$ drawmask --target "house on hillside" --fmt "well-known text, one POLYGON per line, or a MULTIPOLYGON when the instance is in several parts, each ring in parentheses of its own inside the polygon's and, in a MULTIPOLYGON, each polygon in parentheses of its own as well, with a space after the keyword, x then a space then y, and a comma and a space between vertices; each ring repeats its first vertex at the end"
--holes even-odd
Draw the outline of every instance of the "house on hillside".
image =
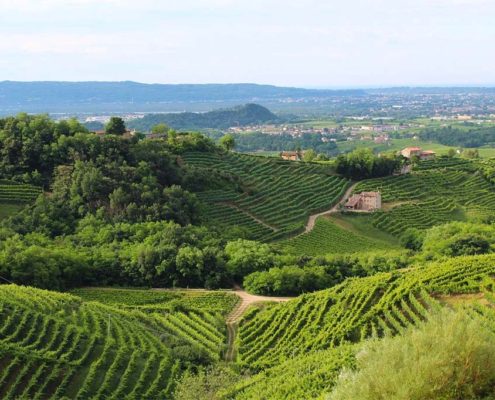
POLYGON ((435 159, 436 155, 436 153, 435 152, 431 150, 427 150, 423 151, 420 147, 407 147, 400 151, 400 154, 404 157, 408 159, 410 159, 416 156, 422 161, 431 160, 435 159))
POLYGON ((285 160, 295 161, 299 161, 302 160, 303 154, 303 152, 299 151, 283 151, 280 153, 280 157, 285 160))
POLYGON ((371 212, 380 209, 382 205, 380 192, 362 192, 357 194, 352 195, 347 201, 344 206, 345 209, 351 211, 366 211, 371 212))

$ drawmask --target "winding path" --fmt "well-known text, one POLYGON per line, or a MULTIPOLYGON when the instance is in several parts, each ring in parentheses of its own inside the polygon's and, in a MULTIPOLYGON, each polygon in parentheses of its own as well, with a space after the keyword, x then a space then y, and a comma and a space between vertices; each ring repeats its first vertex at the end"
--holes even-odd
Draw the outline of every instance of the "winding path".
POLYGON ((344 194, 340 200, 329 210, 315 214, 311 215, 310 216, 305 228, 305 234, 313 230, 315 226, 316 220, 318 217, 335 213, 339 212, 339 206, 347 201, 356 186, 358 183, 357 181, 347 188, 344 194))
POLYGON ((234 361, 235 357, 235 340, 238 322, 249 306, 255 303, 266 302, 285 302, 294 298, 292 297, 279 297, 259 296, 250 294, 236 286, 234 293, 241 298, 237 305, 226 318, 227 332, 227 350, 225 354, 225 361, 234 361))

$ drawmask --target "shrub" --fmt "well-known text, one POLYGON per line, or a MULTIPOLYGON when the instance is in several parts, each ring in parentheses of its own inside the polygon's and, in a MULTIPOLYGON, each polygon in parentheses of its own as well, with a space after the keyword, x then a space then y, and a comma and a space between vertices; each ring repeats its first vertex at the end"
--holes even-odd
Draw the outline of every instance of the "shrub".
POLYGON ((448 400, 462 400, 483 398, 495 394, 495 336, 479 318, 469 316, 463 312, 455 312, 443 310, 418 330, 411 330, 402 336, 368 342, 357 356, 357 369, 343 371, 333 391, 326 399, 331 400, 356 399, 365 400, 386 399, 409 400, 437 399, 448 400))

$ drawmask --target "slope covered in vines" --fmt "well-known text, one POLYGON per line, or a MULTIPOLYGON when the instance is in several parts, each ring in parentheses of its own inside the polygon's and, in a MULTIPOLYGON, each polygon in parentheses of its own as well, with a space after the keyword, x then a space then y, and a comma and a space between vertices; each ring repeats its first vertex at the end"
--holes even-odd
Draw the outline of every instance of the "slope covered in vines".
POLYGON ((225 330, 223 320, 219 315, 198 309, 183 307, 181 311, 153 312, 146 313, 135 310, 125 310, 95 302, 86 302, 77 296, 12 285, 1 285, 0 293, 0 398, 58 399, 64 396, 76 399, 118 399, 122 398, 135 399, 170 398, 176 379, 185 363, 193 361, 198 363, 219 360, 225 341, 225 330))
POLYGON ((202 191, 196 193, 207 205, 208 216, 211 222, 229 227, 235 226, 245 230, 250 238, 262 240, 275 240, 301 231, 309 215, 320 210, 328 209, 340 199, 348 184, 346 179, 333 175, 327 167, 321 165, 231 153, 224 154, 212 153, 189 152, 181 156, 187 165, 209 172, 212 176, 219 175, 239 180, 239 185, 231 190, 224 188, 202 191))
POLYGON ((346 343, 354 343, 371 336, 380 336, 399 333, 409 326, 413 325, 426 318, 429 311, 440 306, 434 295, 441 293, 465 293, 476 292, 492 287, 495 259, 493 255, 471 257, 460 257, 415 268, 388 273, 381 273, 370 277, 350 279, 339 285, 327 290, 301 296, 287 303, 263 309, 254 309, 241 321, 238 338, 239 360, 242 364, 254 368, 265 368, 274 366, 294 356, 336 347, 346 343))

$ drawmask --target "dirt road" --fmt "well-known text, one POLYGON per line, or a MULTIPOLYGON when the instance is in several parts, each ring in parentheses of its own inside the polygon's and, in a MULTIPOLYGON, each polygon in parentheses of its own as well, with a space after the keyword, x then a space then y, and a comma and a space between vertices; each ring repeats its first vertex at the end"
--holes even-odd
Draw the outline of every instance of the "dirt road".
POLYGON ((338 201, 336 205, 329 210, 320 213, 314 214, 310 216, 305 228, 305 233, 311 232, 310 231, 314 228, 316 221, 317 218, 321 216, 328 215, 334 213, 339 212, 339 206, 347 201, 351 194, 357 184, 358 183, 355 183, 348 187, 341 199, 338 201))
POLYGON ((250 294, 239 288, 235 288, 237 289, 233 292, 240 297, 240 301, 237 305, 227 317, 226 321, 227 329, 227 350, 225 356, 225 361, 234 361, 235 357, 235 339, 237 330, 237 326, 240 319, 249 306, 256 303, 265 302, 285 302, 294 298, 290 297, 277 297, 259 296, 250 294))

